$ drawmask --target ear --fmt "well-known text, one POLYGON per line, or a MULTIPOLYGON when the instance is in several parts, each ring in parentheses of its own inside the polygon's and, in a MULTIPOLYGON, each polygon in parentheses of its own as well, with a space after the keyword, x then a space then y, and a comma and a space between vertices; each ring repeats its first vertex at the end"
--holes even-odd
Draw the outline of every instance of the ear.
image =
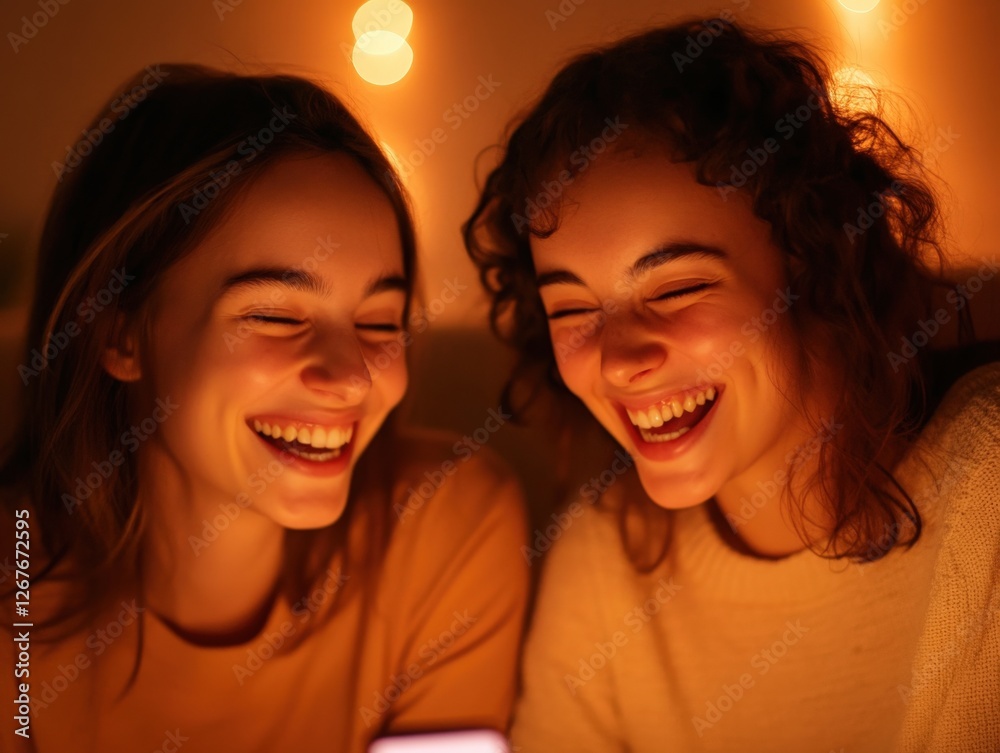
POLYGON ((138 352, 138 340, 131 322, 127 321, 124 314, 118 312, 115 317, 108 344, 103 351, 101 361, 106 372, 114 378, 122 382, 133 382, 138 380, 142 377, 138 352))

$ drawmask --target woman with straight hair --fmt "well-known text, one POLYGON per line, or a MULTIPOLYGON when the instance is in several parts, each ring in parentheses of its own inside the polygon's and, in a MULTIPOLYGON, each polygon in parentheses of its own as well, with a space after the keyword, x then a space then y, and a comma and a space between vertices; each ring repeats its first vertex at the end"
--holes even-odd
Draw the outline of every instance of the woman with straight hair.
POLYGON ((375 141, 336 97, 310 81, 290 75, 235 75, 192 65, 157 65, 140 72, 88 127, 90 149, 63 165, 41 243, 16 434, 0 465, 7 542, 18 538, 18 577, 4 588, 5 615, 21 605, 6 653, 4 698, 16 700, 13 724, 8 712, 1 746, 40 751, 363 751, 376 736, 412 730, 507 726, 527 590, 520 491, 498 459, 485 452, 457 458, 449 441, 401 432, 393 413, 407 386, 408 319, 416 277, 414 228, 402 184, 375 141))
POLYGON ((558 425, 569 431, 580 406, 610 444, 603 465, 590 465, 549 552, 526 651, 512 737, 523 752, 696 751, 995 751, 1000 749, 1000 371, 981 345, 940 366, 935 350, 947 325, 970 324, 969 305, 997 273, 995 260, 978 265, 958 284, 944 280, 939 209, 915 148, 903 142, 879 114, 838 107, 823 58, 805 42, 719 18, 695 20, 647 31, 577 57, 559 71, 539 100, 515 123, 465 230, 466 244, 493 299, 492 325, 520 356, 506 394, 522 412, 543 385, 564 401, 558 425))

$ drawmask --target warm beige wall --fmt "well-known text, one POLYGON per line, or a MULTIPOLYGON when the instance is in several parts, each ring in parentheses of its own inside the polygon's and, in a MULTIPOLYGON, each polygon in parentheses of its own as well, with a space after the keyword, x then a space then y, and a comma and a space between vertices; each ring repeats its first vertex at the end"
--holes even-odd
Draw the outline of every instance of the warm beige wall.
MULTIPOLYGON (((507 120, 534 96, 566 56, 590 44, 607 41, 654 21, 732 9, 737 17, 771 27, 799 27, 848 61, 866 66, 879 81, 904 93, 914 103, 918 136, 926 147, 939 128, 960 135, 934 162, 950 190, 954 260, 985 258, 997 253, 1000 213, 995 210, 994 171, 997 165, 995 77, 1000 67, 1000 4, 989 0, 887 0, 865 17, 848 13, 834 0, 574 0, 563 0, 561 8, 576 8, 552 29, 545 11, 560 12, 560 0, 512 0, 490 3, 467 0, 409 0, 416 17, 409 40, 415 51, 414 67, 401 83, 384 89, 358 80, 340 48, 353 43, 350 21, 359 2, 339 0, 243 0, 220 19, 212 0, 129 1, 117 0, 68 0, 34 38, 15 53, 6 34, 21 32, 21 17, 39 11, 39 0, 5 0, 0 15, 0 100, 2 107, 0 150, 0 234, 0 258, 30 257, 55 177, 50 163, 63 157, 97 107, 134 71, 154 61, 194 61, 233 68, 266 64, 322 78, 352 103, 403 158, 436 128, 444 128, 448 136, 409 178, 418 213, 427 295, 434 298, 446 279, 456 278, 470 290, 443 312, 425 346, 431 357, 415 372, 413 417, 463 430, 477 427, 500 379, 502 354, 486 337, 483 303, 457 231, 475 201, 473 160, 481 149, 496 142, 507 120), (500 85, 460 127, 453 130, 445 112, 475 91, 481 75, 500 85), (461 390, 463 373, 474 376, 466 393, 461 390), (475 332, 449 332, 472 326, 475 332), (462 341, 460 351, 447 344, 462 341)), ((992 304, 977 316, 981 332, 1000 337, 1000 311, 994 289, 992 304)), ((519 438, 499 442, 524 457, 523 469, 534 478, 538 461, 519 438)), ((17 316, 0 312, 0 328, 18 330, 17 316)), ((4 405, 16 397, 16 386, 8 377, 4 405)), ((10 364, 13 353, 8 339, 2 361, 10 364)))
MULTIPOLYGON (((850 61, 865 64, 881 82, 901 91, 915 104, 925 139, 942 127, 960 135, 937 160, 941 176, 951 187, 955 255, 977 258, 995 253, 1000 217, 993 207, 998 105, 990 91, 1000 64, 1000 4, 986 0, 883 0, 873 12, 861 16, 844 11, 835 0, 685 0, 575 0, 563 0, 563 6, 576 9, 552 30, 545 11, 559 11, 559 0, 520 0, 492 3, 463 0, 412 0, 415 19, 410 41, 416 53, 413 69, 399 84, 385 88, 369 86, 357 77, 340 48, 353 42, 349 21, 360 2, 339 0, 242 0, 220 19, 212 0, 177 0, 141 3, 118 0, 68 0, 37 36, 14 52, 6 34, 21 31, 21 17, 39 11, 39 0, 6 0, 0 13, 0 74, 3 109, 0 163, 5 166, 0 191, 0 231, 9 235, 0 247, 5 253, 30 248, 37 238, 44 207, 55 182, 51 161, 62 158, 98 105, 132 72, 153 61, 190 60, 225 66, 272 64, 322 77, 353 102, 383 138, 404 158, 438 126, 449 136, 410 178, 420 218, 428 291, 431 296, 454 274, 473 280, 456 231, 474 201, 473 161, 478 151, 496 141, 506 121, 538 91, 562 60, 581 47, 613 38, 653 21, 731 8, 737 17, 770 26, 802 28, 850 61), (453 131, 444 111, 474 92, 482 75, 501 84, 459 128, 453 131), (905 22, 889 32, 894 15, 905 22)), ((475 297, 469 294, 444 312, 440 324, 461 326, 474 321, 475 297)))

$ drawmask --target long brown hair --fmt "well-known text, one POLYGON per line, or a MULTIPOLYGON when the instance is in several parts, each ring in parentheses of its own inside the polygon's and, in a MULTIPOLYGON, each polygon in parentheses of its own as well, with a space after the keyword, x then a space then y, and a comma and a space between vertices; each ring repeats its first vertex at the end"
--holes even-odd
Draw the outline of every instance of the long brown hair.
MULTIPOLYGON (((833 416, 845 427, 819 448, 818 469, 803 488, 821 490, 835 524, 827 555, 877 560, 898 543, 911 545, 920 537, 921 513, 890 472, 927 418, 925 371, 927 352, 891 363, 886 359, 928 314, 933 288, 943 285, 940 214, 916 149, 906 145, 878 113, 849 111, 836 105, 827 86, 831 77, 820 53, 806 43, 718 18, 692 20, 648 31, 574 58, 559 71, 539 100, 512 125, 498 166, 489 173, 478 204, 463 229, 466 246, 492 299, 491 320, 494 331, 517 351, 518 362, 504 394, 513 411, 523 413, 545 384, 564 403, 579 408, 560 378, 534 273, 529 239, 555 233, 559 223, 560 189, 588 166, 580 151, 618 118, 628 127, 627 137, 667 145, 674 161, 693 164, 699 184, 748 195, 755 215, 771 225, 774 244, 785 253, 792 291, 800 297, 790 313, 799 345, 799 371, 808 382, 823 367, 816 342, 805 335, 818 330, 846 363, 833 416), (758 152, 789 114, 800 114, 779 149, 737 176, 733 170, 758 152)), ((643 570, 654 565, 666 553, 668 533, 650 560, 650 547, 627 534, 629 515, 656 517, 644 495, 631 495, 623 507, 622 530, 632 561, 643 570)))
MULTIPOLYGON (((382 189, 394 208, 402 245, 408 310, 415 277, 415 235, 408 200, 398 176, 371 135, 334 95, 304 78, 287 75, 237 75, 193 65, 162 64, 142 70, 125 87, 126 95, 110 100, 57 171, 59 180, 43 231, 24 362, 19 369, 24 385, 18 428, 0 463, 0 482, 8 507, 25 497, 30 501, 51 572, 61 563, 71 563, 76 595, 51 621, 63 632, 86 620, 129 588, 141 589, 139 568, 145 513, 137 499, 136 454, 128 452, 82 506, 72 504, 78 483, 117 448, 121 429, 128 426, 125 386, 104 372, 100 359, 118 312, 142 321, 145 304, 163 272, 187 254, 216 224, 261 171, 278 160, 302 153, 343 153, 353 158, 382 189), (127 274, 127 285, 104 307, 86 303, 117 273, 127 274), (274 123, 265 147, 252 140, 274 123)), ((323 578, 334 552, 344 552, 343 568, 352 575, 330 604, 363 587, 365 574, 375 570, 391 530, 389 510, 392 479, 374 457, 392 451, 393 433, 389 420, 357 464, 345 513, 332 527, 315 531, 288 531, 287 559, 281 584, 294 599, 323 578), (360 515, 369 535, 362 548, 347 553, 347 531, 360 515)))

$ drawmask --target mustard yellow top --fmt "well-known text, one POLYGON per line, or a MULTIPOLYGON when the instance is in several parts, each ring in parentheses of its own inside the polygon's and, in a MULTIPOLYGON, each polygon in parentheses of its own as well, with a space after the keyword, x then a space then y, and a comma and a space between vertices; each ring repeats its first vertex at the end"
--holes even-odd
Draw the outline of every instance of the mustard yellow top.
POLYGON ((13 733, 11 702, 17 696, 8 667, 10 640, 4 650, 4 719, 0 750, 36 750, 40 753, 99 753, 174 751, 189 753, 308 751, 362 752, 373 737, 386 731, 484 726, 505 730, 514 698, 517 660, 528 589, 527 566, 519 551, 525 540, 525 516, 519 487, 487 452, 452 455, 451 446, 439 443, 416 446, 406 469, 413 483, 400 483, 400 516, 378 581, 367 597, 351 599, 328 623, 289 652, 285 645, 319 604, 344 584, 337 569, 331 568, 324 583, 295 603, 279 600, 260 635, 240 646, 204 647, 187 643, 147 610, 142 663, 135 683, 122 698, 118 696, 133 667, 140 604, 127 600, 94 631, 51 647, 31 644, 32 749, 13 733), (430 498, 408 507, 407 487, 419 483, 450 459, 456 469, 430 498))

